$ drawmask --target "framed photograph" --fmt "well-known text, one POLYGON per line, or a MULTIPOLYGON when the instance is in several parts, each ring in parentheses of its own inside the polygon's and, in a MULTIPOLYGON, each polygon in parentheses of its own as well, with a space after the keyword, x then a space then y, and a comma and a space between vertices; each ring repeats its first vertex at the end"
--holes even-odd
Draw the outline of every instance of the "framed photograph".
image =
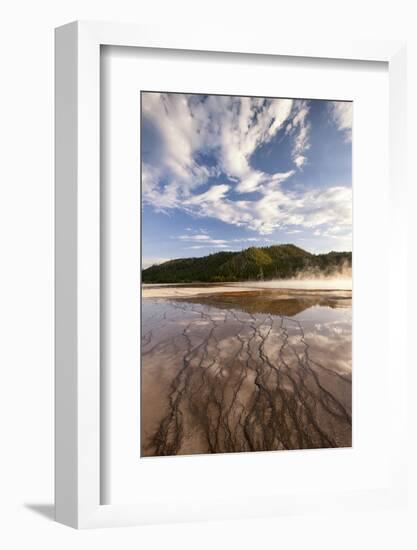
POLYGON ((382 41, 330 43, 325 41, 288 43, 274 38, 200 29, 198 33, 130 25, 76 22, 56 29, 56 520, 76 528, 222 518, 253 517, 331 509, 341 510, 399 505, 405 500, 405 305, 406 267, 404 199, 405 56, 403 43, 382 41))
POLYGON ((352 197, 351 188, 353 103, 348 101, 237 96, 141 91, 142 254, 141 353, 141 457, 352 447, 352 284, 352 197), (163 257, 153 258, 156 250, 163 257))

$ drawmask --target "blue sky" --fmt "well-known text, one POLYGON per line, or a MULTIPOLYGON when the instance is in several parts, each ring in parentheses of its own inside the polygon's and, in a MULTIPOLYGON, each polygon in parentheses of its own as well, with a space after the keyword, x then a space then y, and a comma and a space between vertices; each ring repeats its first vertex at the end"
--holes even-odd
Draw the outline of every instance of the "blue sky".
POLYGON ((336 250, 351 250, 351 212, 352 206, 351 167, 352 103, 322 100, 277 99, 147 92, 141 92, 142 127, 141 131, 142 187, 142 255, 144 267, 174 258, 206 255, 223 250, 239 250, 252 246, 292 243, 314 253, 336 250))

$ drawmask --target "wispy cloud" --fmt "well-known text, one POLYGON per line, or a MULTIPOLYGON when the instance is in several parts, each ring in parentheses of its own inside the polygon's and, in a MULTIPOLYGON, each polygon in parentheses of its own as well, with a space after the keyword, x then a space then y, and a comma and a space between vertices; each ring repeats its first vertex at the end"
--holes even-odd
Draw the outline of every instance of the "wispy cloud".
POLYGON ((186 249, 194 249, 194 250, 206 248, 222 248, 233 249, 247 247, 253 245, 253 243, 258 243, 266 244, 272 241, 270 239, 263 237, 247 237, 228 239, 229 240, 212 238, 208 233, 198 233, 192 235, 188 234, 184 235, 174 236, 172 238, 184 243, 186 249))
POLYGON ((307 161, 306 151, 310 148, 309 138, 310 128, 310 124, 307 120, 307 116, 309 112, 308 102, 304 101, 300 101, 298 104, 298 108, 297 112, 291 121, 287 123, 286 133, 290 135, 294 135, 294 143, 292 153, 292 158, 294 163, 298 169, 301 169, 307 161))
MULTIPOLYGON (((144 204, 150 204, 157 211, 181 210, 198 218, 214 218, 223 222, 252 230, 261 235, 272 234, 278 227, 316 228, 331 225, 344 227, 351 224, 351 187, 332 186, 325 189, 299 190, 283 184, 288 182, 307 167, 310 147, 311 123, 309 119, 310 106, 307 100, 243 98, 224 96, 202 96, 179 94, 145 93, 142 97, 143 117, 154 127, 158 140, 156 161, 142 162, 142 193, 144 204), (260 147, 272 141, 279 132, 286 139, 290 140, 290 169, 271 173, 252 167, 252 157, 260 147)), ((329 113, 333 121, 348 137, 351 127, 351 104, 334 102, 329 113)), ((224 246, 226 242, 200 237, 188 239, 192 246, 224 246)), ((180 240, 187 241, 184 235, 180 240)))
POLYGON ((203 196, 196 195, 191 201, 185 201, 182 207, 194 215, 203 217, 207 216, 216 218, 226 223, 248 228, 264 235, 270 234, 277 228, 285 226, 301 226, 307 228, 311 228, 325 224, 350 225, 352 215, 351 210, 352 196, 350 187, 335 186, 324 190, 315 190, 304 192, 292 192, 279 189, 268 189, 261 198, 254 201, 234 201, 226 197, 226 192, 212 192, 203 196))
POLYGON ((352 102, 334 102, 329 102, 329 107, 330 115, 332 120, 339 130, 343 132, 345 136, 346 141, 351 141, 352 137, 352 126, 353 106, 352 102))
POLYGON ((228 245, 224 244, 206 244, 202 245, 195 245, 187 247, 187 249, 191 249, 195 250, 207 248, 229 248, 228 245))
POLYGON ((189 242, 194 242, 205 243, 199 246, 218 245, 223 245, 228 241, 221 239, 213 239, 207 234, 197 234, 195 235, 181 235, 177 237, 179 240, 189 242))

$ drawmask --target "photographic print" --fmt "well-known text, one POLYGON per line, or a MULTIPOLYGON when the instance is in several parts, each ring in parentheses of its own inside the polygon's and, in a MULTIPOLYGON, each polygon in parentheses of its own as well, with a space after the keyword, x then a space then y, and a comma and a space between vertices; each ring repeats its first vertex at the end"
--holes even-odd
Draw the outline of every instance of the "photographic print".
POLYGON ((141 457, 351 447, 352 440, 352 102, 345 101, 216 95, 141 91, 141 256, 142 260, 141 317, 141 457))

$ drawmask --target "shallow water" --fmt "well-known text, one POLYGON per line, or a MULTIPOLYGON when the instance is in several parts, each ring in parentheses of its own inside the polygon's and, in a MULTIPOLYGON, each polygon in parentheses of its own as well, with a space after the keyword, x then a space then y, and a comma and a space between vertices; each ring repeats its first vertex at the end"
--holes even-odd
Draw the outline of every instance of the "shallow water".
POLYGON ((351 446, 352 429, 351 416, 351 291, 269 289, 181 298, 142 298, 141 428, 141 455, 148 456, 341 447, 351 446))

